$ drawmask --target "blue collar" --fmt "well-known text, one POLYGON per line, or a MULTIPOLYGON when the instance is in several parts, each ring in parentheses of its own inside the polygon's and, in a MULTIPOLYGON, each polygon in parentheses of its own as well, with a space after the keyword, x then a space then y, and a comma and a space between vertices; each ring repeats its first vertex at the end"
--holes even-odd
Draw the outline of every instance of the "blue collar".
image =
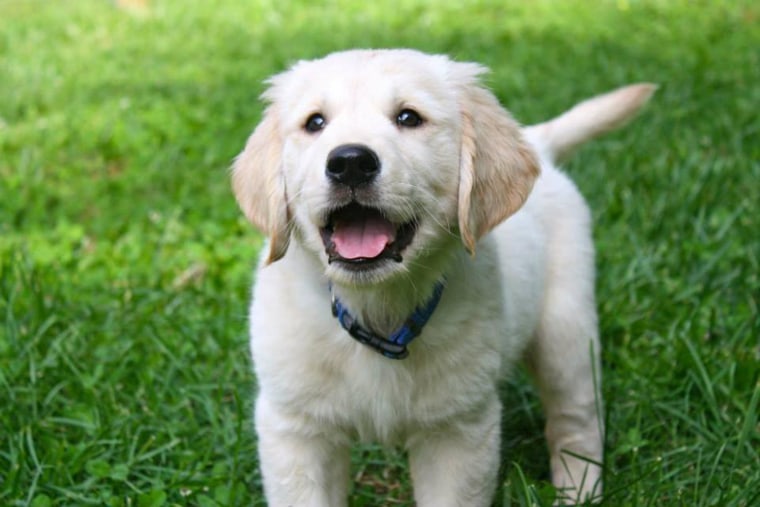
POLYGON ((356 340, 386 357, 393 359, 402 359, 408 356, 407 346, 413 339, 419 335, 435 310, 440 300, 444 287, 443 281, 439 281, 434 288, 433 294, 426 304, 417 308, 400 328, 391 334, 389 338, 385 338, 361 326, 355 318, 350 314, 337 297, 332 293, 332 313, 338 320, 343 328, 356 340))

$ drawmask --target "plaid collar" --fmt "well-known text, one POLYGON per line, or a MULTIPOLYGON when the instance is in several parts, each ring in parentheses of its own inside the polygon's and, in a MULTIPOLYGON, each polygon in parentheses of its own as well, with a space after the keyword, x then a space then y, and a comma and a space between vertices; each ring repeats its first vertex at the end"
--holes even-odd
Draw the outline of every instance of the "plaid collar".
POLYGON ((387 338, 381 336, 365 328, 359 324, 356 318, 351 315, 330 288, 332 296, 332 313, 338 320, 343 328, 356 340, 386 357, 393 359, 402 359, 408 356, 407 345, 422 332, 423 328, 434 312, 440 300, 444 287, 444 281, 438 281, 435 286, 431 297, 426 304, 417 307, 401 326, 387 338))

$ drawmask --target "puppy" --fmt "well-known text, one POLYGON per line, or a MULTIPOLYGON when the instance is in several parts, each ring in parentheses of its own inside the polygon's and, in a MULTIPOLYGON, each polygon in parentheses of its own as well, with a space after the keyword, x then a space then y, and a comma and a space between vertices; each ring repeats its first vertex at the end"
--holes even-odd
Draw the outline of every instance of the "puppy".
POLYGON ((233 191, 244 214, 270 238, 257 271, 250 313, 251 347, 259 386, 255 419, 266 498, 271 506, 340 506, 348 502, 350 445, 357 440, 403 446, 408 452, 417 506, 486 506, 493 500, 499 466, 501 405, 497 385, 523 356, 534 375, 544 408, 553 482, 569 500, 598 497, 603 456, 598 332, 594 292, 594 259, 588 207, 571 181, 552 165, 579 144, 626 121, 651 96, 653 85, 633 85, 583 103, 553 121, 522 130, 479 80, 485 68, 411 50, 353 50, 301 63, 271 79, 263 98, 270 105, 232 168, 233 191))

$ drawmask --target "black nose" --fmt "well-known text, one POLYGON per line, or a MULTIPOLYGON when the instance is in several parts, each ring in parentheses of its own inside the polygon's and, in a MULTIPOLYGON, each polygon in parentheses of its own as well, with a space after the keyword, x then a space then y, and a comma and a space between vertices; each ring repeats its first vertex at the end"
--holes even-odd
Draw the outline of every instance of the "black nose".
POLYGON ((357 144, 340 145, 328 154, 327 160, 326 175, 331 181, 344 184, 351 187, 355 187, 369 183, 380 173, 380 162, 375 152, 363 145, 357 144))

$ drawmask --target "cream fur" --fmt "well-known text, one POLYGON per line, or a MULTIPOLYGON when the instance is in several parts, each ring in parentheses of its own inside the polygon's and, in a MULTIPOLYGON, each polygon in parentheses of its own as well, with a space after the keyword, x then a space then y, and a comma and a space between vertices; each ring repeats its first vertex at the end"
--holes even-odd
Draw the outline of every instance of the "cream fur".
POLYGON ((271 105, 232 169, 237 200, 250 220, 272 238, 258 268, 250 312, 252 353, 259 385, 255 419, 266 496, 271 506, 303 505, 332 507, 345 505, 349 486, 349 449, 354 440, 375 441, 408 448, 417 506, 489 506, 496 484, 499 456, 501 406, 496 385, 522 356, 534 372, 546 415, 553 481, 570 498, 598 496, 601 492, 600 468, 562 452, 569 451, 601 464, 603 431, 599 415, 599 345, 594 295, 594 259, 588 208, 572 182, 552 165, 554 158, 631 116, 652 92, 648 85, 637 85, 580 105, 559 121, 530 127, 526 135, 478 80, 482 67, 407 50, 340 52, 319 60, 300 63, 272 79, 264 97, 271 105), (325 157, 335 146, 359 142, 374 149, 383 167, 371 189, 357 195, 400 223, 415 218, 420 222, 414 240, 403 252, 404 261, 358 275, 328 261, 318 231, 338 197, 325 178, 325 157), (331 315, 329 285, 364 326, 387 335, 430 295, 434 283, 445 276, 446 286, 441 303, 422 333, 411 345, 408 359, 390 360, 351 339, 331 315), (425 118, 423 127, 402 130, 392 121, 402 108, 413 108, 425 118), (324 114, 328 127, 316 134, 303 131, 304 122, 314 111, 324 114))

